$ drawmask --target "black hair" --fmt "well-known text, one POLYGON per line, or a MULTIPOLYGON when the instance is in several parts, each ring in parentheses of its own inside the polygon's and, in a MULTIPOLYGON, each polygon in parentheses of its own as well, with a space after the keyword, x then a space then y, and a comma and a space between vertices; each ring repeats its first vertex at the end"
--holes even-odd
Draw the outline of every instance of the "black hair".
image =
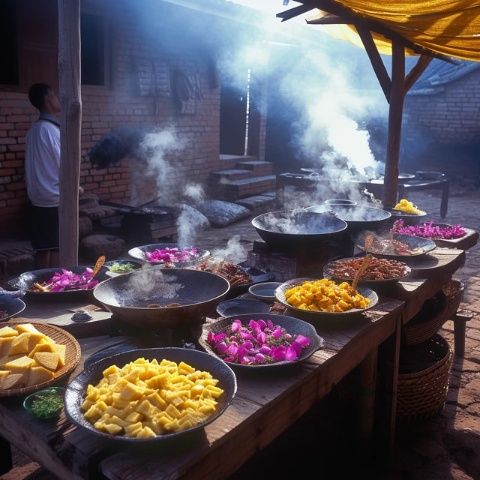
POLYGON ((45 98, 48 94, 51 87, 49 85, 41 83, 37 83, 32 85, 29 90, 28 95, 29 100, 32 105, 39 110, 42 111, 45 105, 45 98))

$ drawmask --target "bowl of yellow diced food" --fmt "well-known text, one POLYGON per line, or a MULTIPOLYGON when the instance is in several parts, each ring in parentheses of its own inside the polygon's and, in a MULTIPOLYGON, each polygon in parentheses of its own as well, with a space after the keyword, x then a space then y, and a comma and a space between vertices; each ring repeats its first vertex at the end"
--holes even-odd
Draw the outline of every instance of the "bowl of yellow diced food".
POLYGON ((327 279, 298 278, 285 282, 276 289, 275 294, 277 300, 292 311, 318 318, 324 318, 343 317, 361 313, 377 304, 378 300, 377 294, 369 288, 360 286, 355 291, 349 282, 337 282, 327 279))
POLYGON ((71 335, 59 327, 35 322, 29 323, 11 323, 0 328, 0 397, 7 397, 28 394, 49 386, 71 372, 77 365, 81 356, 81 349, 76 339, 71 335))
POLYGON ((390 221, 395 221, 400 219, 404 221, 407 225, 416 224, 424 221, 427 213, 412 202, 406 199, 401 199, 390 211, 392 216, 390 221))
POLYGON ((171 439, 202 428, 222 414, 233 399, 237 388, 235 374, 225 362, 206 353, 196 350, 171 347, 134 350, 107 357, 93 364, 73 380, 67 387, 65 398, 65 409, 68 416, 74 423, 101 437, 134 444, 171 439))

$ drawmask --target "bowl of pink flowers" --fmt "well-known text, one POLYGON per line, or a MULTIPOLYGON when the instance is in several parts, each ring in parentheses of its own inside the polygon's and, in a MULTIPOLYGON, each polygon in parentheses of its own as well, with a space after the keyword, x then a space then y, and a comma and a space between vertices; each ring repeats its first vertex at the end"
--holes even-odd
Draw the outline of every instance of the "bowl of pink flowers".
POLYGON ((206 351, 218 357, 234 368, 238 367, 244 369, 261 369, 296 364, 307 359, 323 346, 324 342, 311 324, 296 318, 282 315, 270 314, 255 314, 251 313, 224 318, 205 327, 205 332, 200 341, 206 351))
POLYGON ((211 256, 209 251, 192 246, 181 247, 173 243, 167 244, 152 244, 136 247, 129 250, 128 254, 132 257, 143 262, 150 264, 173 268, 174 267, 181 268, 195 265, 205 260, 211 256))
POLYGON ((467 234, 465 228, 460 225, 437 224, 432 221, 421 224, 413 225, 406 225, 402 219, 395 221, 393 227, 393 231, 400 234, 436 240, 449 240, 461 238, 467 234))

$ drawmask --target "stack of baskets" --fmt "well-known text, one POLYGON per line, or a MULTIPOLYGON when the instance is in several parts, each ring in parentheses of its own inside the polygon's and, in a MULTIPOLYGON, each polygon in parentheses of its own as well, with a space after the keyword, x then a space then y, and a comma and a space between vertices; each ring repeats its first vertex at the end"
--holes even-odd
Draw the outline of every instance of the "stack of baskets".
POLYGON ((401 351, 397 395, 397 418, 402 422, 410 422, 430 418, 442 410, 447 395, 450 369, 453 355, 448 342, 442 337, 436 333, 442 326, 449 314, 454 314, 460 304, 463 292, 463 284, 456 280, 451 280, 425 307, 404 329, 404 345, 401 351))

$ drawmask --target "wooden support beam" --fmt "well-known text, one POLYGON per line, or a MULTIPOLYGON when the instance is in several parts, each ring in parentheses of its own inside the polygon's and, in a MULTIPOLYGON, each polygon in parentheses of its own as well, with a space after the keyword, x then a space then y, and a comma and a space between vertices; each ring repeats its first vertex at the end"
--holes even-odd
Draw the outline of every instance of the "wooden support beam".
POLYGON ((313 5, 304 4, 295 7, 291 9, 281 12, 276 15, 277 18, 281 18, 283 22, 302 14, 314 9, 316 7, 313 5))
POLYGON ((365 49, 368 55, 373 68, 388 103, 390 103, 391 87, 391 81, 382 59, 373 39, 371 32, 362 25, 355 25, 357 31, 361 39, 365 49))
POLYGON ((336 15, 328 14, 330 13, 326 13, 320 18, 316 19, 313 21, 307 21, 307 23, 311 24, 313 23, 317 25, 328 25, 347 24, 346 20, 336 15))
POLYGON ((425 70, 431 62, 432 58, 431 56, 421 55, 418 60, 415 66, 411 70, 407 76, 406 76, 404 89, 406 94, 410 89, 425 70))
POLYGON ((78 264, 78 207, 81 152, 81 126, 82 108, 80 88, 81 80, 80 50, 81 46, 80 33, 80 0, 58 0, 58 20, 59 24, 58 41, 58 62, 60 98, 62 110, 60 123, 61 141, 60 190, 59 223, 60 261, 61 266, 74 266, 78 264))
MULTIPOLYGON (((314 5, 309 0, 308 4, 310 9, 316 8, 329 13, 342 19, 341 23, 347 23, 353 25, 361 25, 371 31, 379 34, 392 41, 403 44, 407 48, 419 54, 424 54, 441 59, 448 62, 452 62, 450 58, 444 55, 428 49, 406 38, 380 21, 360 15, 351 9, 346 7, 335 0, 314 0, 314 5)), ((292 9, 280 14, 285 16, 284 21, 304 12, 295 13, 292 9)), ((313 24, 322 23, 321 19, 307 20, 307 24, 313 24)), ((308 3, 304 0, 301 2, 305 4, 308 3)))
POLYGON ((401 132, 403 109, 405 93, 405 48, 400 42, 392 41, 392 84, 389 109, 387 154, 384 181, 384 194, 383 203, 385 207, 393 207, 397 200, 401 132))

